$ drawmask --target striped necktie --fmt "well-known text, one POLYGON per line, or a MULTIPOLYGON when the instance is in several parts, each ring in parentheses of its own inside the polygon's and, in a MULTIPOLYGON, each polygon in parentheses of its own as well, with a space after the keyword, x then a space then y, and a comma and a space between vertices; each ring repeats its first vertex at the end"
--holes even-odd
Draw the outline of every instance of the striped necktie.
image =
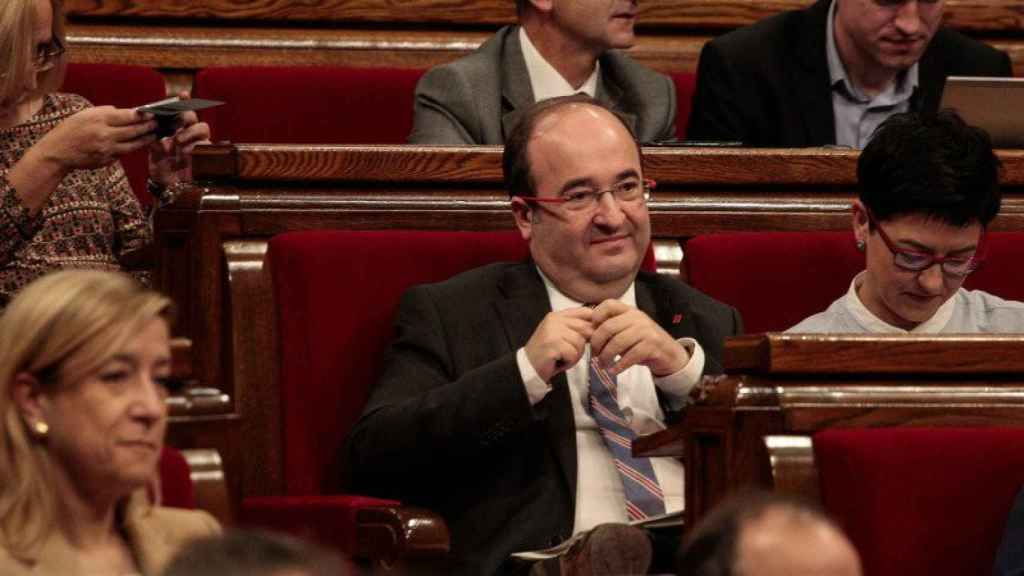
POLYGON ((626 421, 617 400, 617 383, 600 365, 597 358, 591 358, 589 373, 589 410, 598 425, 606 445, 612 454, 623 485, 627 509, 630 520, 639 520, 665 514, 664 496, 656 478, 650 458, 644 457, 634 457, 631 452, 631 447, 635 434, 626 421))

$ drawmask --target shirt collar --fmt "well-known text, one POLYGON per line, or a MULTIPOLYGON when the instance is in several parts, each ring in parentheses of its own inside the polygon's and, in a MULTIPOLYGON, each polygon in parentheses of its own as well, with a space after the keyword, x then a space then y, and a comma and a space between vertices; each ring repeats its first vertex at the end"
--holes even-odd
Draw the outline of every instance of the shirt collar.
MULTIPOLYGON (((867 97, 850 81, 836 44, 834 23, 837 1, 832 0, 827 18, 826 39, 826 55, 831 87, 840 91, 846 98, 863 103, 869 103, 872 99, 867 97)), ((919 74, 919 65, 916 61, 912 66, 898 75, 894 84, 886 88, 879 96, 890 95, 887 99, 894 103, 901 102, 909 98, 918 86, 919 74)))
POLYGON ((600 61, 595 62, 595 67, 588 79, 578 89, 574 89, 554 67, 543 57, 533 44, 524 28, 519 27, 519 36, 521 48, 530 80, 535 102, 557 97, 567 96, 582 92, 591 97, 596 97, 597 82, 600 71, 600 61))
POLYGON ((938 308, 931 318, 909 330, 903 329, 892 325, 880 319, 863 304, 857 293, 857 288, 860 284, 866 271, 862 271, 851 282, 850 287, 844 298, 844 304, 857 323, 870 333, 909 334, 935 334, 941 332, 952 317, 955 305, 955 296, 948 299, 938 308))
MULTIPOLYGON (((576 301, 560 291, 546 275, 545 275, 538 265, 536 268, 544 283, 548 295, 552 310, 557 311, 581 307, 584 303, 576 301)), ((636 307, 635 280, 629 286, 624 294, 618 298, 619 301, 632 307, 636 307)))

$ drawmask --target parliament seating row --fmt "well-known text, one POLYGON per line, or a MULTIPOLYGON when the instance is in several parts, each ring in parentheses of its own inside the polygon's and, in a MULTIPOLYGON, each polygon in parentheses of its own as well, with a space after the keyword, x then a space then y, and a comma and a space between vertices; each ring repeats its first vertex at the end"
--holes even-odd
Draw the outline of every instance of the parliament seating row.
MULTIPOLYGON (((501 180, 500 149, 335 146, 231 145, 197 148, 194 170, 203 184, 156 214, 157 261, 154 283, 171 294, 180 308, 175 334, 193 339, 193 374, 200 387, 185 389, 176 410, 172 435, 181 447, 217 447, 223 456, 232 494, 237 497, 284 494, 279 397, 265 354, 277 345, 269 338, 272 322, 261 316, 262 300, 246 293, 266 294, 260 283, 269 240, 282 232, 324 229, 510 230, 512 221, 501 180), (262 447, 256 455, 244 449, 248 444, 262 447)), ((646 174, 660 181, 650 210, 659 270, 679 271, 686 239, 705 234, 750 230, 773 231, 838 231, 850 229, 849 202, 855 194, 856 152, 829 150, 656 149, 645 150, 646 174)), ((1024 153, 999 151, 1005 165, 1003 210, 993 228, 1002 231, 1024 230, 1020 192, 1024 176, 1024 153)))
MULTIPOLYGON (((213 66, 266 65, 304 65, 422 69, 451 60, 474 49, 499 26, 514 21, 514 6, 506 0, 455 2, 447 0, 409 0, 398 6, 389 0, 282 2, 241 3, 222 0, 200 0, 186 3, 163 0, 141 0, 128 3, 118 0, 76 0, 64 3, 69 17, 68 35, 72 58, 91 63, 133 63, 161 69, 175 88, 188 88, 197 70, 213 66)), ((691 1, 653 0, 639 4, 637 45, 630 52, 638 60, 664 73, 694 72, 702 44, 715 35, 783 11, 807 6, 811 0, 697 0, 691 1)), ((946 4, 946 25, 990 42, 1007 51, 1019 72, 1024 61, 1024 20, 1013 4, 1004 0, 963 0, 946 4)))
MULTIPOLYGON (((226 105, 201 112, 201 119, 210 124, 214 140, 244 143, 359 144, 403 144, 412 129, 415 85, 424 70, 378 68, 254 67, 205 68, 198 73, 193 92, 194 97, 224 101, 226 105)), ((71 64, 68 68, 62 91, 80 94, 95 104, 130 108, 165 98, 167 90, 159 73, 149 67, 115 64, 71 64)), ((140 150, 123 157, 122 162, 133 189, 145 206, 153 201, 144 189, 148 168, 146 150, 140 150)), ((677 135, 684 139, 695 81, 691 73, 672 76, 677 88, 677 135)))
MULTIPOLYGON (((274 380, 259 386, 248 383, 245 387, 272 390, 279 398, 263 400, 278 410, 274 417, 284 482, 281 495, 248 497, 242 501, 242 521, 312 535, 357 557, 375 556, 384 550, 400 559, 442 561, 447 535, 442 520, 426 511, 406 509, 396 502, 344 494, 343 471, 340 460, 346 433, 357 417, 379 369, 383 351, 391 337, 393 319, 400 294, 412 284, 442 280, 463 270, 496 260, 518 260, 526 255, 526 248, 516 232, 450 232, 389 230, 367 231, 328 230, 291 232, 272 237, 259 273, 263 279, 235 292, 232 304, 266 329, 271 342, 250 341, 249 348, 234 352, 248 356, 273 351, 260 370, 249 374, 274 380), (386 534, 407 532, 413 524, 422 529, 406 540, 387 539, 386 534), (392 528, 386 532, 375 529, 384 522, 392 528)), ((784 272, 790 262, 807 262, 800 252, 820 253, 831 248, 841 250, 852 241, 848 233, 745 233, 695 237, 686 244, 714 246, 717 241, 729 245, 746 242, 764 246, 745 261, 726 258, 738 268, 725 272, 717 262, 711 262, 714 273, 729 274, 738 282, 757 283, 764 262, 779 264, 784 272), (751 276, 742 278, 735 270, 750 270, 751 276)), ((1019 258, 1020 234, 996 234, 991 235, 990 269, 1004 268, 1019 258)), ((810 270, 798 267, 802 280, 789 287, 791 302, 830 300, 838 294, 816 294, 822 290, 810 270)), ((1019 292, 1021 281, 1006 273, 993 278, 1019 292)), ((762 294, 761 305, 767 309, 779 306, 770 292, 762 294)), ((701 279, 711 277, 691 263, 688 272, 701 279)), ((857 267, 852 267, 840 293, 857 267)), ((1000 286, 984 286, 999 294, 1000 286)))
MULTIPOLYGON (((684 243, 683 274, 691 285, 739 310, 747 333, 783 331, 812 314, 822 311, 847 291, 854 276, 864 268, 864 255, 856 249, 853 232, 746 232, 698 235, 684 243)), ((1024 300, 1024 284, 1012 263, 1024 260, 1024 232, 996 232, 987 234, 984 245, 986 260, 964 283, 966 289, 980 289, 1010 300, 1024 300)))

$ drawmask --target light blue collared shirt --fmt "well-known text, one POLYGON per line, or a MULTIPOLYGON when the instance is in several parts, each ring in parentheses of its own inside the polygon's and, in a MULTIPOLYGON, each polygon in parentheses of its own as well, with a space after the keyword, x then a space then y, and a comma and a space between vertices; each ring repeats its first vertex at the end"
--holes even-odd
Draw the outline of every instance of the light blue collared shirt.
POLYGON ((894 114, 908 111, 911 98, 917 89, 919 76, 919 66, 917 62, 897 76, 894 82, 881 92, 872 98, 865 95, 848 77, 845 66, 839 54, 835 38, 834 20, 837 3, 833 0, 828 14, 827 23, 826 52, 832 92, 833 115, 835 126, 836 144, 857 149, 864 148, 879 125, 885 120, 894 114))

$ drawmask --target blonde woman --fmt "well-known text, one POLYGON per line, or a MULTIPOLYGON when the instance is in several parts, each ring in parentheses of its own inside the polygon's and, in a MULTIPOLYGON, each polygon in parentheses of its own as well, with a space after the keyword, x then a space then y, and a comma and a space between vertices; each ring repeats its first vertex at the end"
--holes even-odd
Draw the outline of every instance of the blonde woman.
POLYGON ((189 177, 190 153, 196 143, 208 141, 210 128, 192 113, 182 115, 181 126, 171 138, 155 139, 156 122, 148 115, 108 106, 93 107, 82 97, 53 92, 63 81, 65 48, 60 0, 0 0, 0 309, 21 286, 54 269, 72 267, 114 270, 126 270, 134 255, 152 239, 149 226, 117 160, 120 155, 148 146, 150 153, 151 192, 159 196, 168 188, 189 177))
POLYGON ((24 288, 0 317, 0 409, 3 418, 0 436, 0 575, 156 575, 179 548, 190 539, 219 532, 218 523, 205 512, 152 507, 145 489, 156 473, 167 420, 165 381, 170 371, 168 324, 169 301, 120 273, 70 269, 45 276, 24 288))

